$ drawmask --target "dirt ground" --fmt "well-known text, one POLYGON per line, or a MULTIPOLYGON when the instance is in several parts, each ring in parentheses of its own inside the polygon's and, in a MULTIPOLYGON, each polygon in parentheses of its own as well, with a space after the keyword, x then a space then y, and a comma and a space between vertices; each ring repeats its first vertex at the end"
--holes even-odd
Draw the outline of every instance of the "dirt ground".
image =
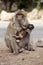
POLYGON ((36 51, 26 51, 26 50, 21 53, 17 55, 13 55, 15 54, 9 52, 8 48, 4 45, 3 46, 1 42, 0 45, 0 65, 43 65, 43 48, 38 48, 37 46, 36 51))

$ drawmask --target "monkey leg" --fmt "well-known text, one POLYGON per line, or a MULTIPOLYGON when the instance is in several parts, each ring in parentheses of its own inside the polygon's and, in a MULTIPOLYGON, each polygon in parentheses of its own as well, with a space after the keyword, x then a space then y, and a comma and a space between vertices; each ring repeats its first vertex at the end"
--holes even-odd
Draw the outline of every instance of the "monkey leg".
POLYGON ((35 51, 35 50, 32 45, 33 44, 28 43, 28 47, 27 47, 29 51, 35 51))
POLYGON ((11 52, 13 52, 12 46, 11 45, 11 41, 9 37, 5 37, 5 42, 7 47, 8 47, 11 52))
POLYGON ((25 49, 30 51, 34 51, 33 45, 31 44, 30 35, 28 33, 27 36, 21 40, 20 45, 21 46, 25 49))
POLYGON ((19 44, 20 48, 21 48, 25 49, 28 45, 28 40, 27 36, 21 39, 19 44))
POLYGON ((12 37, 11 44, 13 51, 14 54, 18 54, 19 53, 19 49, 20 49, 16 42, 16 40, 17 39, 13 38, 12 37))

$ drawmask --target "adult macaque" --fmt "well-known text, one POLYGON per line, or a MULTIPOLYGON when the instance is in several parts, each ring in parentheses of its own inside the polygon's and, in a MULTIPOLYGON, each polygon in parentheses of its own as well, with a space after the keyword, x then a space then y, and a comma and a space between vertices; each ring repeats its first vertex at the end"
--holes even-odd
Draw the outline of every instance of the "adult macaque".
POLYGON ((34 26, 31 24, 29 24, 24 14, 20 11, 16 14, 15 18, 15 22, 13 19, 12 23, 11 21, 7 29, 5 37, 5 41, 7 46, 10 50, 12 52, 15 54, 18 54, 19 53, 21 48, 23 48, 29 50, 34 50, 30 42, 30 34, 32 33, 28 33, 34 29, 34 26), (27 32, 27 30, 28 30, 28 31, 27 32))

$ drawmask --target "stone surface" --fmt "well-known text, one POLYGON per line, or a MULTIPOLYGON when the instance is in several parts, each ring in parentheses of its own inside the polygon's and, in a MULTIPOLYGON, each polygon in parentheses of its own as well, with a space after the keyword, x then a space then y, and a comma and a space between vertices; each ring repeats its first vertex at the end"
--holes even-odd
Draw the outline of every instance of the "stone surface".
POLYGON ((11 11, 16 11, 18 9, 16 4, 14 2, 11 8, 11 11))
POLYGON ((41 17, 41 16, 38 10, 37 9, 33 9, 29 14, 26 15, 31 19, 40 19, 41 17))
POLYGON ((29 51, 25 50, 25 52, 23 52, 17 55, 13 55, 13 53, 9 53, 11 52, 7 49, 9 48, 6 48, 3 44, 5 43, 1 44, 0 42, 0 65, 43 65, 43 48, 37 48, 37 50, 35 51, 29 51))
POLYGON ((39 40, 36 42, 38 47, 43 47, 43 40, 39 40))
POLYGON ((5 20, 10 20, 14 17, 15 13, 9 13, 3 10, 1 13, 1 18, 0 16, 1 20, 7 21, 5 20))

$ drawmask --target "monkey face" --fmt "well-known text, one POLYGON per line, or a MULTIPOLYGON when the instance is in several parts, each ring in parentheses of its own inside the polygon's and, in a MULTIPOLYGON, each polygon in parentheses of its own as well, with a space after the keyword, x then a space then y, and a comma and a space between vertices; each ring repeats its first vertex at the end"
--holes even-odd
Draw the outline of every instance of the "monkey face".
POLYGON ((33 30, 34 29, 34 25, 33 24, 29 24, 28 27, 28 29, 33 30))
POLYGON ((20 13, 19 12, 16 16, 16 18, 19 22, 20 21, 24 18, 24 15, 20 13))
POLYGON ((20 20, 18 21, 22 20, 22 15, 18 15, 17 18, 17 20, 20 20))

